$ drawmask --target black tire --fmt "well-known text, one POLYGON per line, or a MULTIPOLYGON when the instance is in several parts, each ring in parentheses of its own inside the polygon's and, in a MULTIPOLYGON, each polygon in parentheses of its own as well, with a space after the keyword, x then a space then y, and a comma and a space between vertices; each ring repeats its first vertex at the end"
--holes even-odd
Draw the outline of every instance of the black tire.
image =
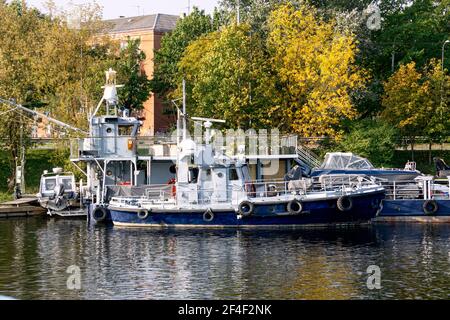
POLYGON ((211 222, 213 221, 215 217, 213 212, 210 209, 206 211, 203 215, 203 220, 206 222, 211 222))
POLYGON ((337 207, 340 211, 345 212, 350 211, 353 207, 353 199, 347 196, 341 196, 337 201, 337 207))
POLYGON ((96 208, 95 208, 92 214, 93 218, 96 222, 102 222, 106 220, 107 214, 108 213, 106 208, 102 207, 98 207, 96 208))
POLYGON ((292 215, 297 215, 302 213, 303 209, 303 204, 298 200, 293 200, 287 203, 287 211, 292 215))
POLYGON ((254 208, 254 204, 248 201, 244 201, 239 204, 238 209, 239 213, 243 216, 250 216, 253 214, 254 208))
POLYGON ((424 202, 423 206, 423 210, 426 215, 434 215, 439 210, 439 206, 435 200, 428 200, 424 202))
POLYGON ((140 220, 144 220, 148 218, 149 214, 148 210, 140 210, 137 212, 137 216, 140 220))

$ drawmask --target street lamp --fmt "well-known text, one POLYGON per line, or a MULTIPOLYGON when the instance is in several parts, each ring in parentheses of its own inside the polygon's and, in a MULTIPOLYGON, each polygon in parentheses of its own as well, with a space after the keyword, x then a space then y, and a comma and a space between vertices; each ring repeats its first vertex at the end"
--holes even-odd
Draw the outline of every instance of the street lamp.
POLYGON ((450 40, 447 40, 443 43, 442 48, 442 61, 441 59, 442 65, 442 71, 444 71, 444 61, 445 45, 449 43, 450 43, 450 40))

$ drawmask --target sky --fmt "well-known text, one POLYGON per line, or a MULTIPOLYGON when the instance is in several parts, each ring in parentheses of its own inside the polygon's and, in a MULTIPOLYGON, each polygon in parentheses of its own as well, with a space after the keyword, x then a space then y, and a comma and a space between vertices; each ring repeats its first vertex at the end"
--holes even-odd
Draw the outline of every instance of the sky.
MULTIPOLYGON (((191 7, 195 6, 205 10, 207 13, 211 13, 216 5, 217 7, 219 0, 124 0, 97 0, 95 1, 103 7, 103 19, 109 19, 116 18, 120 16, 136 16, 146 14, 150 14, 161 13, 179 15, 183 13, 187 13, 189 2, 191 7)), ((89 3, 94 0, 55 0, 54 1, 58 7, 69 8, 71 3, 76 4, 89 3)), ((27 4, 35 7, 43 11, 46 0, 26 0, 27 4)))

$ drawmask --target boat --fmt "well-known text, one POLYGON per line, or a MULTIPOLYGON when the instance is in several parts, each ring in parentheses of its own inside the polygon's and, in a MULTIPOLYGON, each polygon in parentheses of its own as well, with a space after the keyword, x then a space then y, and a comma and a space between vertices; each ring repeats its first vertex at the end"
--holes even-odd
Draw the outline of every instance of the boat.
POLYGON ((74 174, 71 172, 63 172, 63 168, 54 168, 52 172, 44 171, 41 177, 39 192, 37 196, 40 205, 47 210, 47 214, 51 216, 72 217, 86 217, 86 211, 83 205, 83 201, 80 190, 82 187, 82 181, 79 188, 77 188, 74 174))
MULTIPOLYGON (((352 224, 369 222, 374 217, 385 194, 385 189, 372 179, 361 175, 346 175, 332 174, 309 178, 291 178, 268 180, 251 180, 248 164, 244 156, 228 156, 219 148, 215 148, 211 140, 211 128, 213 124, 224 120, 194 118, 205 129, 204 142, 199 143, 182 134, 177 145, 176 176, 174 185, 163 185, 146 189, 143 196, 124 196, 112 197, 108 206, 114 226, 125 227, 213 227, 218 228, 231 227, 244 228, 248 227, 289 228, 308 226, 352 224)), ((183 123, 187 120, 183 110, 183 123)), ((183 124, 184 131, 187 126, 183 124)))
POLYGON ((385 186, 387 191, 386 196, 382 201, 374 221, 377 222, 450 222, 450 179, 448 176, 445 182, 430 175, 417 176, 413 181, 394 181, 385 186))
POLYGON ((411 181, 422 174, 420 171, 416 170, 416 163, 408 161, 403 169, 389 168, 376 168, 368 159, 349 152, 346 153, 342 152, 332 152, 326 154, 323 162, 320 167, 311 169, 310 176, 314 177, 326 174, 357 174, 375 177, 389 182, 398 181, 411 181))
MULTIPOLYGON (((111 223, 111 217, 109 206, 111 199, 115 197, 140 197, 145 195, 147 191, 162 187, 167 189, 173 187, 175 176, 175 163, 177 159, 177 139, 174 135, 158 137, 140 136, 139 132, 143 124, 140 118, 133 116, 121 105, 117 92, 121 86, 116 84, 116 72, 111 69, 106 72, 106 81, 103 95, 89 120, 89 132, 84 137, 71 140, 71 153, 70 160, 86 177, 86 185, 83 189, 83 202, 88 211, 88 220, 97 223, 111 223)), ((288 167, 290 160, 298 157, 294 148, 288 147, 292 144, 296 145, 297 139, 281 138, 281 152, 275 156, 270 155, 266 157, 283 161, 283 168, 288 167)), ((252 155, 252 159, 261 166, 261 161, 266 155, 252 155)), ((264 170, 260 168, 255 170, 259 175, 264 170)))

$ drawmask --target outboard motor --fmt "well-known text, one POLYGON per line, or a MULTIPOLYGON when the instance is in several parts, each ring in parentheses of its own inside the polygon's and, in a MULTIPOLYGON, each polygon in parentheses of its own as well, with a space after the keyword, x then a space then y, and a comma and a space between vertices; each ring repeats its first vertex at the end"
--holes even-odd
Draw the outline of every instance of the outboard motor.
POLYGON ((442 158, 436 157, 434 157, 433 160, 435 164, 436 172, 436 176, 441 177, 445 177, 450 176, 450 168, 445 162, 442 158))

